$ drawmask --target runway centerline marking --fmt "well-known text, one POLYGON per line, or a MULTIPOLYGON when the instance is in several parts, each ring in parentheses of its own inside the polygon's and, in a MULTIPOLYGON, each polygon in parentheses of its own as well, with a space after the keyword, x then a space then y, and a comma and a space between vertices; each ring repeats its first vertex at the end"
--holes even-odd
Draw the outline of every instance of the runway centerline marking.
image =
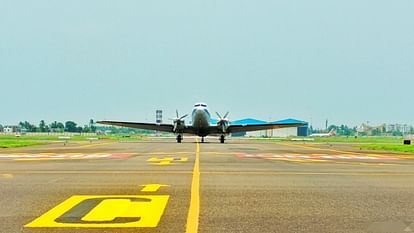
POLYGON ((196 153, 194 166, 193 171, 193 176, 192 178, 190 204, 187 220, 186 229, 186 233, 197 233, 198 231, 199 220, 200 204, 200 196, 199 192, 200 190, 200 172, 199 167, 200 149, 200 145, 197 139, 196 140, 196 153))

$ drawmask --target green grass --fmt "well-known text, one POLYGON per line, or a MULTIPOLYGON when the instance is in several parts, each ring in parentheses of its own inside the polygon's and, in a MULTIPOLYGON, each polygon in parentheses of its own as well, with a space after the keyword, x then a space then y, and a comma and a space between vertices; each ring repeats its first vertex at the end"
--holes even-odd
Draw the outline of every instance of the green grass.
MULTIPOLYGON (((42 135, 38 136, 28 135, 21 135, 18 137, 17 137, 14 135, 0 135, 0 141, 3 140, 10 140, 15 141, 13 140, 27 141, 25 140, 32 141, 53 141, 62 140, 64 139, 60 139, 61 136, 54 136, 42 135)), ((88 138, 93 138, 93 136, 71 136, 69 140, 77 141, 81 141, 88 140, 88 138)))
POLYGON ((402 143, 403 139, 402 137, 366 137, 368 136, 362 137, 356 137, 337 136, 333 137, 301 137, 279 138, 256 138, 256 140, 271 141, 290 141, 293 139, 305 139, 312 140, 312 142, 327 143, 352 143, 356 144, 375 143, 389 143, 391 144, 402 143))
POLYGON ((358 138, 352 137, 344 137, 336 136, 334 137, 314 137, 314 142, 331 142, 352 143, 402 143, 403 139, 402 137, 366 137, 368 136, 362 137, 356 137, 358 138))
POLYGON ((15 141, 16 140, 22 141, 31 140, 40 140, 44 141, 53 140, 58 140, 58 137, 56 136, 32 136, 22 135, 18 137, 17 137, 14 135, 0 135, 0 141, 5 140, 15 141))
MULTIPOLYGON (((91 136, 87 136, 77 135, 75 136, 71 136, 69 140, 68 138, 67 140, 72 141, 86 141, 90 140, 90 138, 104 139, 109 140, 141 140, 145 137, 138 135, 109 135, 91 136)), ((62 136, 42 136, 22 135, 18 137, 17 137, 13 135, 0 135, 0 141, 4 140, 13 141, 56 141, 65 140, 65 139, 58 138, 62 136)))
POLYGON ((44 145, 54 141, 87 141, 91 139, 91 138, 95 138, 101 140, 127 141, 138 141, 143 140, 144 137, 139 135, 115 135, 93 136, 83 136, 79 135, 75 136, 71 136, 70 139, 60 139, 59 136, 48 136, 40 135, 42 136, 22 135, 18 137, 14 135, 0 135, 0 148, 8 148, 21 147, 37 145, 44 145))
POLYGON ((0 140, 0 148, 9 148, 22 147, 38 145, 43 145, 48 143, 36 141, 32 141, 24 140, 26 141, 14 140, 0 140))
POLYGON ((364 149, 373 150, 391 151, 395 152, 399 152, 414 153, 414 145, 399 145, 381 144, 369 144, 365 145, 361 145, 360 147, 364 149))

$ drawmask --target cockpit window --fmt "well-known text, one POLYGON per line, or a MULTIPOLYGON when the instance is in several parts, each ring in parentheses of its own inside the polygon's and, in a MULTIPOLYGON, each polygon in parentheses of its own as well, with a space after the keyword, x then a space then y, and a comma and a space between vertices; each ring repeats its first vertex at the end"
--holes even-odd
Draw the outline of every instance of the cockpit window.
POLYGON ((200 105, 203 107, 207 107, 207 105, 203 104, 200 105))

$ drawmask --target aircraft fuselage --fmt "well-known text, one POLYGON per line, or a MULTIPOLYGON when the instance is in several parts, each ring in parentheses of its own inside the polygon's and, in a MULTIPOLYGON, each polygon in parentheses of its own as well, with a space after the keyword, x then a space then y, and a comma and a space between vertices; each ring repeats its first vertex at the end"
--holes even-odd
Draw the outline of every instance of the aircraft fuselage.
POLYGON ((198 136, 203 137, 207 136, 210 132, 209 131, 211 116, 207 108, 207 105, 203 103, 196 103, 192 112, 192 126, 193 126, 195 130, 195 134, 198 136))

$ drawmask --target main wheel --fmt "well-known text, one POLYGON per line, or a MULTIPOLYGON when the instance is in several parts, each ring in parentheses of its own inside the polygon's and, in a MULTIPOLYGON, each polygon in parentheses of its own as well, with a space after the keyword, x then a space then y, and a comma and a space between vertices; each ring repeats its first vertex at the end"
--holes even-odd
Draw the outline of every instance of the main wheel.
POLYGON ((180 135, 178 135, 176 139, 177 141, 177 143, 181 143, 182 141, 182 136, 180 135))

